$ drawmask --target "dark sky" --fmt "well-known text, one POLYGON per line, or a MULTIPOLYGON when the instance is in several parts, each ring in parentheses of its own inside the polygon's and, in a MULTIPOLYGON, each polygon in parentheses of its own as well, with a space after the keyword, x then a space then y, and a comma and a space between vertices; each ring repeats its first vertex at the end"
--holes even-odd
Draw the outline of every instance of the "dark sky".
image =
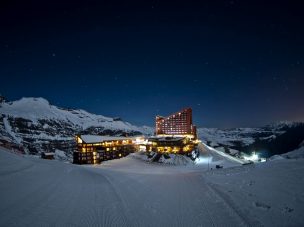
POLYGON ((82 108, 94 113, 115 117, 119 116, 132 123, 140 125, 154 125, 154 115, 167 115, 184 107, 193 107, 194 122, 199 126, 220 127, 257 126, 281 120, 304 121, 304 4, 298 1, 156 1, 143 0, 138 2, 130 1, 21 1, 2 0, 0 4, 0 93, 13 101, 22 97, 44 97, 52 103, 63 107, 82 108))

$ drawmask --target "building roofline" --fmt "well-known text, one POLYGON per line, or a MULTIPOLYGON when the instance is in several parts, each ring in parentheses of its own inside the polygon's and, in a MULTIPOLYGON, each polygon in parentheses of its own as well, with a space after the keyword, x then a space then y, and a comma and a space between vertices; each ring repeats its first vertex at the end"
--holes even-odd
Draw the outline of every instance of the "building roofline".
POLYGON ((182 109, 181 110, 171 114, 169 116, 163 117, 165 116, 156 115, 156 117, 164 118, 165 119, 169 119, 172 115, 176 115, 180 113, 190 109, 192 112, 192 108, 191 107, 187 107, 182 109))

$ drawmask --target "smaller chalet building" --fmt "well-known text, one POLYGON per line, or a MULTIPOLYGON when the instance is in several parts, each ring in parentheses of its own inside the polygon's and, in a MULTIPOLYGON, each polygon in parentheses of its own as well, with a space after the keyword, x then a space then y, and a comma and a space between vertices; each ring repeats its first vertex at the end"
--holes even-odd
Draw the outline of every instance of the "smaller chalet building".
POLYGON ((98 164, 104 161, 118 158, 123 157, 131 153, 138 151, 141 145, 144 141, 144 137, 119 137, 107 136, 85 135, 77 135, 76 138, 77 146, 77 150, 73 154, 73 164, 98 164))
POLYGON ((53 152, 43 152, 42 151, 41 156, 42 159, 46 159, 53 160, 54 159, 55 153, 53 152))
POLYGON ((197 146, 198 142, 197 140, 193 140, 193 139, 186 136, 153 136, 155 137, 150 137, 148 140, 147 148, 147 152, 163 153, 180 154, 188 154, 195 150, 197 146))

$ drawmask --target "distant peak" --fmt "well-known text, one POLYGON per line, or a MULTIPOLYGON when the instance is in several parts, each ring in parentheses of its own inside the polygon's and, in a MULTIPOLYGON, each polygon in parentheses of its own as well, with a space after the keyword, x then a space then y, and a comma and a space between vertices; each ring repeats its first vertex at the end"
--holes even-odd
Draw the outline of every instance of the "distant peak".
POLYGON ((20 103, 25 102, 32 102, 45 104, 49 105, 49 101, 44 98, 40 97, 24 97, 19 100, 15 101, 16 102, 22 102, 20 103))
POLYGON ((297 126, 300 124, 304 124, 300 122, 286 121, 277 121, 279 122, 272 123, 268 125, 265 126, 268 127, 275 128, 279 128, 288 127, 289 128, 297 126))

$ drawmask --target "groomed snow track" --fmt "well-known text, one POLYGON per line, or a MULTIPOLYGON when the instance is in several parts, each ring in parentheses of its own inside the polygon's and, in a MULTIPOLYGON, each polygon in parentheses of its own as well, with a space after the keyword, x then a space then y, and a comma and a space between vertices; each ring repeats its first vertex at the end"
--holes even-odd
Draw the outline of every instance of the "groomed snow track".
POLYGON ((0 148, 0 177, 1 181, 0 188, 1 195, 0 212, 0 226, 246 226, 252 224, 221 195, 219 191, 213 189, 202 177, 202 172, 208 169, 184 168, 156 163, 148 163, 131 156, 118 160, 114 160, 99 166, 78 166, 66 163, 29 157, 18 156, 0 148))

